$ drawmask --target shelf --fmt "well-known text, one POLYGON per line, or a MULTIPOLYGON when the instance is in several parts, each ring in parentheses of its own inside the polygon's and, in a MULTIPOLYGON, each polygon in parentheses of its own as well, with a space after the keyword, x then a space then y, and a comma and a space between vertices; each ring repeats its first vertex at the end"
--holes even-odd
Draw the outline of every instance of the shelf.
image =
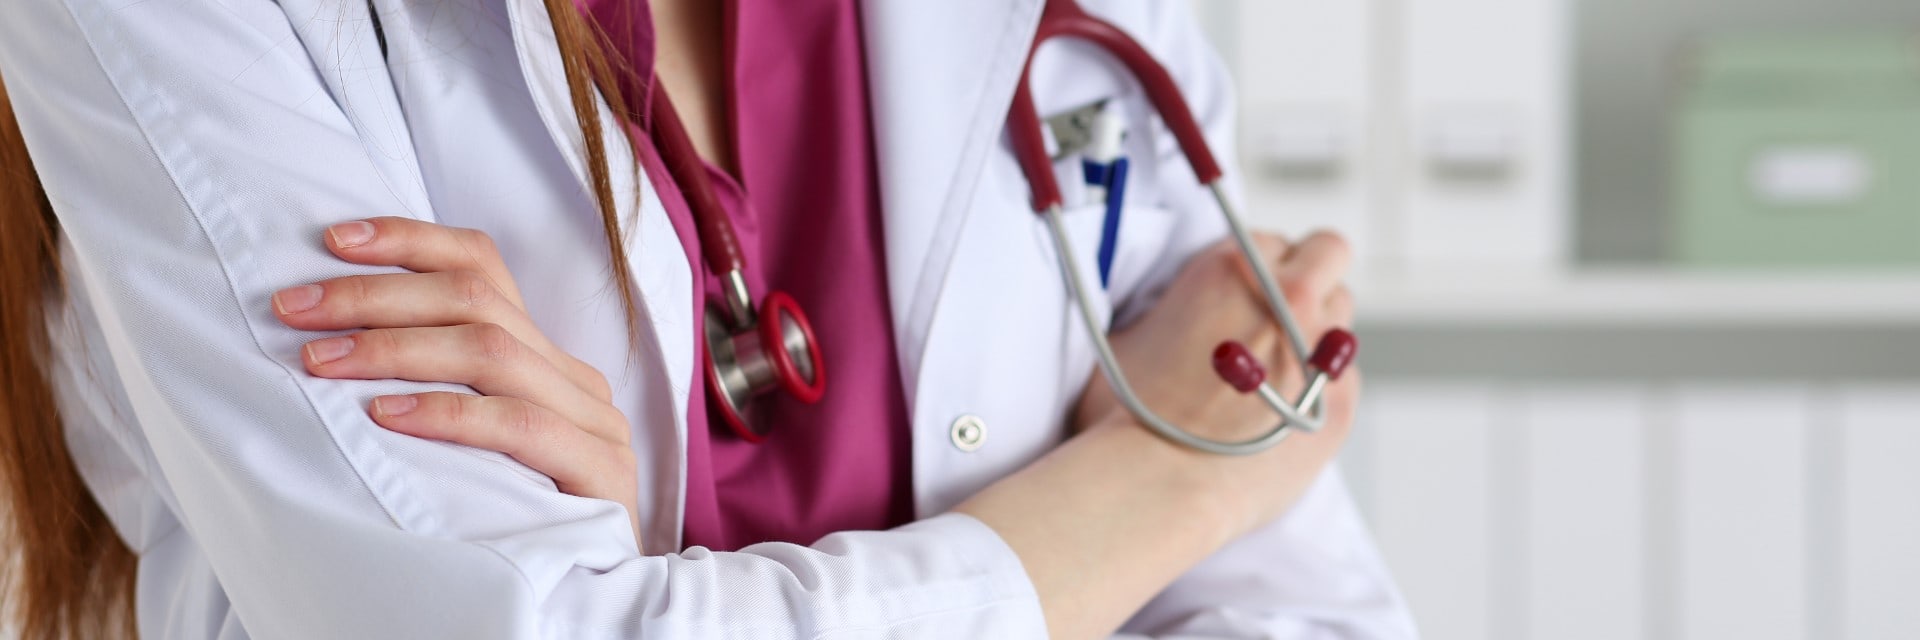
POLYGON ((1588 268, 1557 275, 1517 275, 1492 271, 1431 271, 1394 277, 1364 277, 1354 283, 1361 326, 1442 327, 1446 326, 1599 327, 1669 327, 1920 326, 1920 271, 1750 271, 1728 272, 1664 269, 1588 268))

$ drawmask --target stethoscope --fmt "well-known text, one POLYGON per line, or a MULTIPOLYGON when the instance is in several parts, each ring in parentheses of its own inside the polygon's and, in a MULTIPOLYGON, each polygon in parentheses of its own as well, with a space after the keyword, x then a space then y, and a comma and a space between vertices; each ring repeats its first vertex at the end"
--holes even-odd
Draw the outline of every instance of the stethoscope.
POLYGON ((705 382, 724 423, 738 436, 751 442, 761 442, 768 433, 768 422, 753 419, 750 410, 754 399, 779 388, 804 403, 815 403, 825 394, 826 370, 813 329, 797 302, 785 292, 771 291, 756 305, 745 278, 745 259, 731 221, 714 192, 704 166, 663 88, 653 85, 651 101, 652 125, 648 128, 662 160, 688 204, 700 240, 703 261, 710 272, 721 280, 724 291, 720 304, 709 304, 703 315, 703 333, 706 347, 705 382))
POLYGON ((1139 44, 1120 29, 1085 12, 1074 0, 1047 0, 1007 121, 1013 146, 1031 190, 1032 207, 1046 219, 1061 271, 1099 356, 1101 368, 1122 404, 1150 430, 1169 440, 1197 450, 1224 455, 1250 455, 1276 446, 1295 428, 1311 432, 1321 429, 1323 408, 1320 400, 1328 384, 1342 374, 1357 353, 1357 339, 1342 328, 1328 331, 1310 353, 1304 337, 1266 263, 1221 186, 1222 173, 1197 122, 1170 74, 1139 44), (1209 188, 1262 289, 1270 310, 1284 330, 1294 354, 1312 354, 1300 362, 1308 383, 1296 400, 1290 402, 1268 383, 1265 368, 1242 343, 1225 341, 1211 354, 1215 371, 1239 392, 1257 394, 1284 419, 1264 435, 1241 441, 1225 441, 1199 436, 1156 415, 1132 389, 1098 320, 1085 277, 1063 224, 1063 201, 1028 80, 1033 53, 1045 42, 1057 36, 1075 37, 1109 52, 1136 77, 1150 102, 1174 135, 1200 182, 1209 188))
MULTIPOLYGON (((1294 429, 1317 431, 1322 425, 1322 393, 1353 361, 1358 343, 1350 332, 1330 329, 1311 352, 1265 260, 1221 187, 1222 173, 1190 109, 1168 72, 1140 45, 1120 29, 1085 12, 1074 0, 1048 0, 1007 120, 1014 149, 1031 189, 1032 206, 1047 222, 1061 271, 1099 356, 1101 369, 1124 406, 1152 431, 1173 442, 1204 452, 1227 455, 1253 454, 1276 446, 1294 429), (1034 50, 1055 36, 1077 37, 1107 51, 1128 68, 1171 130, 1201 183, 1208 186, 1264 293, 1269 309, 1287 334, 1293 354, 1312 354, 1300 363, 1309 383, 1291 403, 1267 382, 1266 370, 1244 345, 1225 341, 1211 355, 1216 372, 1239 392, 1257 394, 1284 419, 1264 435, 1241 441, 1222 441, 1196 435, 1156 415, 1132 389, 1098 320, 1086 280, 1063 225, 1063 202, 1027 79, 1034 50)), ((706 170, 663 89, 652 87, 653 137, 664 163, 692 209, 706 267, 724 283, 723 301, 705 310, 706 382, 726 424, 741 437, 757 443, 766 436, 768 425, 750 419, 747 409, 755 398, 778 387, 805 403, 817 402, 824 392, 827 377, 814 332, 797 303, 784 292, 770 292, 757 308, 744 278, 745 260, 730 220, 714 195, 706 170)))

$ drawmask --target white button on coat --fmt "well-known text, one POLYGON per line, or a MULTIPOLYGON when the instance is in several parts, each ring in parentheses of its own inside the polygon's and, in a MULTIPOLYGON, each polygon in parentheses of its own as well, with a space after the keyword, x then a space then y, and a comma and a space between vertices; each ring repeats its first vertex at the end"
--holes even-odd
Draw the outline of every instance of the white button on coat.
MULTIPOLYGON (((895 530, 839 533, 810 546, 765 544, 727 553, 680 549, 687 389, 698 382, 690 273, 683 250, 649 184, 613 170, 645 331, 630 344, 613 292, 551 23, 540 0, 162 0, 37 0, 0 3, 0 66, 34 160, 61 222, 71 305, 55 320, 58 396, 80 469, 122 536, 139 554, 139 634, 144 638, 575 638, 786 637, 1043 638, 1042 610, 1018 559, 990 528, 949 508, 1040 455, 1065 437, 1064 417, 1093 369, 1093 350, 1078 329, 1001 125, 1042 7, 1040 0, 862 3, 891 311, 911 417, 914 497, 921 521, 895 530), (316 335, 284 327, 269 312, 272 291, 332 277, 394 270, 344 264, 319 244, 326 225, 366 215, 404 215, 492 232, 537 324, 557 345, 610 375, 639 460, 643 555, 620 504, 560 494, 549 480, 501 455, 400 435, 373 425, 363 409, 374 395, 460 387, 399 381, 320 380, 304 373, 298 349, 316 335), (994 447, 984 448, 984 422, 961 454, 955 415, 993 415, 994 447), (384 25, 385 59, 369 11, 384 25)), ((1337 474, 1329 470, 1288 514, 1200 564, 1141 610, 1124 633, 1246 638, 1411 637, 1406 610, 1337 474)), ((1210 201, 1132 84, 1087 50, 1050 43, 1033 62, 1033 85, 1044 114, 1107 97, 1129 118, 1125 149, 1135 168, 1110 307, 1139 310, 1190 254, 1224 235, 1210 201)), ((1180 1, 1082 0, 1141 39, 1180 83, 1220 157, 1233 158, 1229 79, 1180 1)), ((1097 238, 1097 208, 1069 212, 1077 237, 1097 238)), ((608 148, 626 163, 619 127, 604 122, 608 148)))
POLYGON ((954 446, 963 452, 971 452, 979 450, 984 445, 986 437, 986 423, 981 418, 971 415, 964 415, 954 421, 950 429, 950 438, 954 446))

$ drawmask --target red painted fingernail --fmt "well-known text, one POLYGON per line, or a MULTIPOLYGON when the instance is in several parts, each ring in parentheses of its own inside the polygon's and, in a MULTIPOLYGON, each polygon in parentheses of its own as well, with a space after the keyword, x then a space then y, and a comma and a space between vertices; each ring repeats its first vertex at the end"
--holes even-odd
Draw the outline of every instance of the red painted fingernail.
POLYGON ((1213 353, 1212 362, 1217 374, 1226 382, 1242 393, 1250 393, 1257 389, 1266 379, 1266 372, 1260 363, 1244 345, 1236 341, 1225 341, 1219 345, 1213 353))
POLYGON ((406 395, 398 396, 384 396, 376 397, 373 402, 375 411, 379 414, 385 416, 398 416, 406 414, 414 410, 420 404, 417 397, 406 395))
POLYGON ((335 246, 342 249, 355 247, 366 244, 372 240, 375 234, 375 227, 370 223, 362 221, 357 221, 332 225, 328 230, 328 235, 335 246))
POLYGON ((324 289, 317 285, 308 284, 281 290, 273 295, 272 302, 276 311, 282 315, 289 315, 306 311, 316 307, 324 296, 324 289))
POLYGON ((348 336, 318 340, 308 343, 305 348, 308 359, 316 364, 322 364, 340 359, 352 351, 354 347, 354 340, 348 336))

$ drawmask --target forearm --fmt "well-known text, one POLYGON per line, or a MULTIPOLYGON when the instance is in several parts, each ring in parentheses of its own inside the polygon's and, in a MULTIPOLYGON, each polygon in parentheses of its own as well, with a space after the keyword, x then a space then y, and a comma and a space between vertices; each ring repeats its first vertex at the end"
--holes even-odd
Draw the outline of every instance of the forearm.
POLYGON ((1185 571, 1234 538, 1246 509, 1220 490, 1218 471, 1199 454, 1180 449, 1131 424, 1108 424, 1090 430, 1070 440, 1039 461, 987 488, 956 509, 988 524, 1018 554, 1040 598, 1053 638, 1092 638, 1113 632, 1136 610, 1185 571))

